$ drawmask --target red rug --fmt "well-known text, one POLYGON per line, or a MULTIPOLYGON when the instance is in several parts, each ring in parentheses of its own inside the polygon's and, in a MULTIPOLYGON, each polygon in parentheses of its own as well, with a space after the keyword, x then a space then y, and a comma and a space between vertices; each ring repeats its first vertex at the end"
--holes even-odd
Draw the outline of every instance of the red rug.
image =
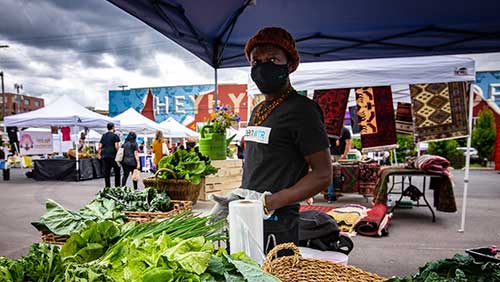
POLYGON ((339 138, 341 134, 342 129, 344 125, 344 116, 346 111, 349 95, 350 89, 332 89, 328 90, 314 90, 314 101, 318 103, 321 108, 323 112, 326 131, 329 137, 339 138))
POLYGON ((312 205, 301 205, 299 211, 300 212, 311 210, 319 211, 327 213, 328 212, 335 208, 334 206, 330 206, 312 205))
POLYGON ((395 121, 391 87, 389 86, 383 86, 381 87, 369 87, 357 88, 356 91, 357 113, 359 121, 359 126, 361 130, 361 138, 363 151, 378 150, 390 150, 396 148, 396 136, 395 121))

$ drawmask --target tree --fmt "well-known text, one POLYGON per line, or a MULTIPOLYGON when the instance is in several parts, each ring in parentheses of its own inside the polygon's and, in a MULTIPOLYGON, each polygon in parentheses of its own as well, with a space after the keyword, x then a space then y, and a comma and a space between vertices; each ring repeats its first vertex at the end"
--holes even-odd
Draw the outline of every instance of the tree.
POLYGON ((416 153, 414 141, 414 136, 412 135, 402 134, 398 133, 397 136, 397 141, 398 147, 396 150, 398 162, 403 162, 405 161, 407 157, 416 155, 416 153))
POLYGON ((495 146, 496 134, 496 130, 494 118, 493 113, 488 109, 487 109, 480 112, 476 125, 472 133, 472 144, 474 148, 476 148, 481 159, 488 158, 486 159, 491 159, 494 151, 495 146))
POLYGON ((446 158, 450 163, 453 168, 458 169, 462 168, 465 164, 465 159, 462 152, 460 152, 457 148, 459 144, 456 140, 446 140, 442 141, 429 142, 428 154, 440 156, 446 158))

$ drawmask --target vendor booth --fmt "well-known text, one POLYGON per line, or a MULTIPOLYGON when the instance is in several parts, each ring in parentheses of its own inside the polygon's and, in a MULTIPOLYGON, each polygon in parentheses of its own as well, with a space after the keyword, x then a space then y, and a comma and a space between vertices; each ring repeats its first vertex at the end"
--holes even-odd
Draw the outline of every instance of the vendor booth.
POLYGON ((67 180, 76 181, 90 179, 97 177, 102 177, 102 170, 98 160, 90 158, 81 158, 84 154, 78 151, 77 141, 79 136, 70 137, 72 134, 77 136, 80 128, 105 128, 108 123, 112 122, 119 127, 119 121, 96 113, 89 110, 77 103, 68 96, 63 96, 51 104, 41 109, 26 113, 5 117, 5 126, 30 127, 46 128, 51 127, 57 127, 64 128, 61 132, 65 135, 61 137, 61 141, 69 140, 73 140, 75 144, 74 159, 40 159, 34 161, 33 170, 33 175, 36 180, 67 180))

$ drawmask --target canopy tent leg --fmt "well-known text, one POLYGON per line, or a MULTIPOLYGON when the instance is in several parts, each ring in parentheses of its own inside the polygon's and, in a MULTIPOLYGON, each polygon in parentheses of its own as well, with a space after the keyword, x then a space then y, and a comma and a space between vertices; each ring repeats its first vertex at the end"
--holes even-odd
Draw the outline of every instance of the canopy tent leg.
POLYGON ((79 166, 79 147, 78 149, 79 144, 78 139, 79 141, 78 134, 78 126, 75 125, 74 127, 75 133, 75 137, 76 137, 74 142, 75 146, 76 158, 76 171, 77 181, 81 180, 80 179, 79 166))
POLYGON ((396 165, 398 165, 397 154, 396 150, 397 151, 396 149, 393 149, 394 155, 394 160, 396 165))
POLYGON ((465 230, 465 221, 466 213, 467 199, 469 179, 470 167, 470 157, 471 139, 472 135, 473 115, 473 105, 474 95, 473 88, 474 84, 471 83, 469 93, 469 120, 468 127, 469 133, 467 137, 467 143, 466 162, 465 166, 464 185, 463 200, 462 204, 461 223, 460 228, 457 232, 463 233, 465 230))
POLYGON ((219 103, 218 86, 218 69, 216 68, 214 68, 214 97, 215 105, 218 105, 219 103))
POLYGON ((63 143, 62 137, 61 130, 62 129, 58 128, 59 145, 59 155, 61 156, 63 155, 62 150, 62 141, 63 143))

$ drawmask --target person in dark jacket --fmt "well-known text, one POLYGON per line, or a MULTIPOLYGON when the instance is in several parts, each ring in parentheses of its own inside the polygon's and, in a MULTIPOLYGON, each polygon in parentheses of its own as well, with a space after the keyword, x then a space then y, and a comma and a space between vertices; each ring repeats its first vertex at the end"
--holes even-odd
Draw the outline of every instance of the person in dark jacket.
POLYGON ((115 127, 113 123, 108 123, 107 126, 108 132, 102 135, 99 145, 98 154, 98 158, 102 158, 103 169, 105 181, 105 187, 111 187, 110 174, 111 176, 111 169, 115 170, 114 171, 115 183, 115 187, 120 186, 120 168, 115 160, 117 152, 119 148, 120 138, 115 133, 115 127))
MULTIPOLYGON (((138 145, 136 141, 137 136, 134 132, 130 132, 125 140, 124 144, 122 146, 124 150, 123 159, 121 163, 124 172, 122 180, 122 186, 126 186, 127 181, 128 177, 134 170, 140 168, 139 156, 138 151, 138 145)), ((134 190, 137 190, 137 180, 133 180, 133 184, 134 190)))

